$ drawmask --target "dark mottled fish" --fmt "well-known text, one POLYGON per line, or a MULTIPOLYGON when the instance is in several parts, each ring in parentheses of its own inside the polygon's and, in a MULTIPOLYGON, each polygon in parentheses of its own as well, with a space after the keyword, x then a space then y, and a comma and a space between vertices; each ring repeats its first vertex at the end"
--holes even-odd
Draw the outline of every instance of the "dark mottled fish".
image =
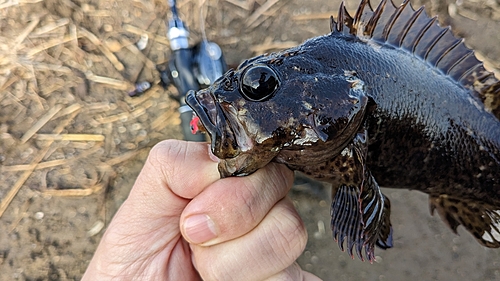
POLYGON ((354 248, 361 260, 363 248, 369 261, 374 260, 374 244, 384 248, 392 247, 392 232, 389 199, 381 193, 379 186, 420 190, 430 195, 431 212, 437 211, 454 232, 462 224, 482 245, 500 248, 500 83, 459 39, 453 36, 449 28, 440 28, 435 18, 429 18, 422 7, 415 11, 407 0, 398 8, 391 1, 383 0, 374 11, 367 0, 363 0, 354 16, 350 16, 342 5, 336 22, 331 20, 332 33, 308 40, 295 48, 247 60, 236 69, 228 72, 208 89, 189 94, 186 101, 193 108, 211 137, 213 153, 221 159, 219 170, 223 177, 248 175, 272 161, 285 164, 291 169, 301 171, 314 178, 333 184, 332 223, 333 234, 342 249, 346 246, 351 256, 354 248))

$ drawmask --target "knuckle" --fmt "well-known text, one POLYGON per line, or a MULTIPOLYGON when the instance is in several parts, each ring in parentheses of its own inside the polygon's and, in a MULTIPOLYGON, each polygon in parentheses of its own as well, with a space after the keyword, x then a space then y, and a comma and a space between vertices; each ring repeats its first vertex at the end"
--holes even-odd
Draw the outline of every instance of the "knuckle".
POLYGON ((147 162, 153 167, 167 179, 171 178, 173 174, 174 175, 178 172, 177 168, 185 161, 187 150, 186 144, 177 140, 164 140, 155 145, 151 150, 148 157, 147 162))
POLYGON ((165 140, 158 143, 153 147, 149 153, 151 160, 163 163, 172 161, 179 157, 179 156, 183 150, 180 142, 175 140, 165 140))

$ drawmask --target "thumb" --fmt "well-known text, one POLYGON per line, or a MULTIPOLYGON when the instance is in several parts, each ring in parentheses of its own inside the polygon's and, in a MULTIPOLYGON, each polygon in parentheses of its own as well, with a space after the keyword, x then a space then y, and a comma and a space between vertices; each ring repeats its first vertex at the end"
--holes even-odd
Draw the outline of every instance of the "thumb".
MULTIPOLYGON (((149 274, 147 270, 152 268, 141 266, 145 264, 154 264, 177 249, 177 261, 184 265, 183 269, 184 273, 191 272, 186 269, 187 264, 191 265, 191 259, 186 243, 177 243, 181 238, 179 226, 180 214, 189 201, 206 187, 218 179, 217 164, 207 155, 208 148, 207 144, 169 140, 157 144, 151 151, 148 158, 127 199, 116 214, 105 233, 84 276, 83 280, 103 280, 95 276, 115 276, 140 276, 149 274)), ((165 270, 165 267, 153 267, 165 270)))
POLYGON ((209 146, 205 143, 188 142, 176 140, 167 140, 159 143, 153 147, 145 164, 132 189, 129 197, 125 203, 134 210, 140 212, 135 215, 140 216, 145 216, 149 217, 157 215, 180 215, 183 209, 188 202, 186 199, 190 200, 203 191, 204 188, 216 181, 220 178, 217 168, 217 163, 209 157, 209 146))

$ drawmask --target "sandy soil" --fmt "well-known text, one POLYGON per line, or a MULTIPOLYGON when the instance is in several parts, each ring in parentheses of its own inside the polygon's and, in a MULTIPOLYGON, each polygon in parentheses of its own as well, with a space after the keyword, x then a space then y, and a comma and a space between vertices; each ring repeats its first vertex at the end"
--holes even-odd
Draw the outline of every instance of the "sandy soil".
MULTIPOLYGON (((0 0, 0 280, 78 280, 83 273, 110 219, 127 196, 150 148, 163 139, 180 137, 177 103, 168 97, 173 88, 166 90, 157 85, 141 97, 130 98, 126 95, 136 81, 159 82, 155 66, 168 60, 169 52, 164 23, 169 12, 164 1, 128 0, 107 1, 53 0, 0 0), (143 33, 148 33, 150 40, 147 48, 141 52, 134 45, 143 33)), ((385 189, 392 202, 392 221, 394 229, 394 248, 386 251, 377 249, 375 264, 352 260, 335 245, 329 229, 330 192, 320 186, 299 182, 290 194, 308 227, 309 243, 299 262, 306 269, 328 280, 500 280, 500 251, 482 247, 462 228, 456 237, 438 217, 430 217, 426 195, 416 192, 385 189)), ((194 43, 200 38, 200 9, 206 10, 205 27, 208 38, 221 44, 229 64, 238 64, 241 60, 264 52, 295 45, 308 38, 329 32, 329 14, 337 15, 338 0, 308 0, 306 7, 301 0, 264 1, 221 0, 193 1, 179 1, 183 18, 191 29, 194 43), (274 3, 261 14, 267 3, 274 3)), ((469 1, 432 0, 415 2, 414 7, 425 3, 429 14, 438 15, 442 24, 448 24, 494 68, 499 69, 500 47, 500 6, 496 1, 481 0, 469 1)), ((358 1, 348 0, 347 6, 350 11, 355 12, 358 1)))

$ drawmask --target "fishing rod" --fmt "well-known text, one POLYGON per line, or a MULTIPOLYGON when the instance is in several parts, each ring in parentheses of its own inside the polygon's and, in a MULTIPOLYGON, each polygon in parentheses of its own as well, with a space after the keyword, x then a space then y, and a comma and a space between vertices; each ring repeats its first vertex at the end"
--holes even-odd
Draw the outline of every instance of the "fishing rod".
POLYGON ((161 80, 164 87, 173 84, 176 88, 179 94, 176 98, 180 104, 179 110, 180 114, 182 131, 185 140, 202 142, 205 141, 205 136, 199 132, 193 135, 190 124, 193 116, 193 111, 185 102, 185 97, 188 91, 192 90, 196 91, 202 88, 207 87, 223 74, 228 69, 224 59, 221 48, 215 42, 209 42, 204 35, 203 40, 191 48, 188 43, 189 35, 189 30, 179 16, 175 0, 168 0, 168 4, 170 8, 172 16, 167 25, 167 36, 170 42, 171 56, 169 61, 164 70, 160 71, 161 80))

